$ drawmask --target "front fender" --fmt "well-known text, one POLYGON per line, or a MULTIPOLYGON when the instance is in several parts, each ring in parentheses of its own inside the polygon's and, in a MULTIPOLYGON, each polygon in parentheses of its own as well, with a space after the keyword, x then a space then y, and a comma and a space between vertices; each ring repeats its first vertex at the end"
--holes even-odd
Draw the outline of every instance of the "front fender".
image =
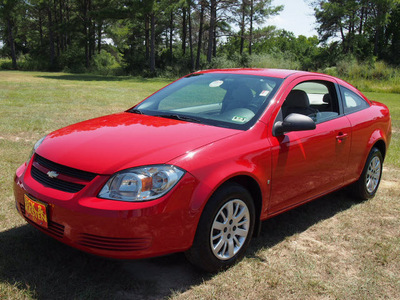
POLYGON ((199 183, 196 187, 190 200, 190 212, 199 218, 206 204, 215 191, 228 181, 238 177, 247 177, 252 179, 259 187, 262 195, 261 214, 266 210, 270 194, 270 188, 269 181, 271 178, 271 151, 269 142, 267 138, 261 138, 249 132, 243 132, 243 134, 239 134, 228 139, 207 145, 199 149, 190 152, 170 162, 170 163, 182 168, 189 172, 199 183))

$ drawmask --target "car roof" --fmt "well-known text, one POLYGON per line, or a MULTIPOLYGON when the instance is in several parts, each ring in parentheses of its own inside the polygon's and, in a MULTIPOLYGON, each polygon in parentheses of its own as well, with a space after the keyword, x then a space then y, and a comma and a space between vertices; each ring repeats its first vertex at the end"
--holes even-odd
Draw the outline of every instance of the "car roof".
POLYGON ((290 76, 295 74, 297 75, 314 74, 318 74, 304 71, 293 70, 279 69, 273 69, 251 68, 239 68, 237 69, 218 69, 204 70, 196 72, 197 73, 203 73, 201 74, 210 73, 223 73, 236 74, 251 75, 271 77, 280 78, 286 78, 290 76))
POLYGON ((336 81, 339 84, 350 89, 357 93, 362 97, 368 102, 370 103, 372 102, 355 87, 349 83, 339 78, 330 75, 313 72, 301 71, 297 70, 279 69, 250 68, 233 68, 231 69, 215 69, 203 70, 193 73, 196 74, 217 73, 234 74, 250 75, 259 76, 272 77, 284 79, 288 78, 290 76, 300 77, 306 75, 312 75, 321 76, 321 79, 325 78, 329 78, 336 81))

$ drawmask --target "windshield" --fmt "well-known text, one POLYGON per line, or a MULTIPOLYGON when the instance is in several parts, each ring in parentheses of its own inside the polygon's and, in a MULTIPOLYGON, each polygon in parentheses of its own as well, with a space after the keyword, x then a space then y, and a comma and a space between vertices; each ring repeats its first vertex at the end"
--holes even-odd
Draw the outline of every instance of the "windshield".
POLYGON ((196 122, 204 124, 245 130, 251 127, 257 120, 273 96, 283 80, 282 79, 258 76, 217 73, 208 73, 206 74, 196 74, 190 75, 179 80, 164 88, 148 98, 143 102, 130 110, 131 112, 178 119, 190 122, 196 122))

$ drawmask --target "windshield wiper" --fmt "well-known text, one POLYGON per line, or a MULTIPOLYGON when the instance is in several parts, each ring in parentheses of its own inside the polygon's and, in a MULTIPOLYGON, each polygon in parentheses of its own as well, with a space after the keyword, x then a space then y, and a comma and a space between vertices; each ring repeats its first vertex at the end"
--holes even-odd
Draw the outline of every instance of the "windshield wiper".
POLYGON ((196 118, 189 116, 174 114, 157 114, 159 115, 154 115, 154 116, 166 118, 179 120, 184 121, 197 123, 201 123, 202 121, 196 118))
POLYGON ((131 109, 127 111, 133 113, 138 114, 144 114, 141 110, 134 108, 131 109))

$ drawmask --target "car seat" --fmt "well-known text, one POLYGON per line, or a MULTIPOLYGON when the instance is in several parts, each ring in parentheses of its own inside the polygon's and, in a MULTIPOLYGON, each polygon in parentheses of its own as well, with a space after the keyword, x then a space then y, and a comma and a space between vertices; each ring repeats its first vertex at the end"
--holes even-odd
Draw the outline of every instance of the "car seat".
POLYGON ((294 113, 302 114, 307 116, 314 113, 318 112, 317 110, 311 107, 310 106, 309 98, 308 97, 306 93, 302 90, 292 90, 287 97, 285 101, 282 106, 283 118, 286 118, 289 114, 294 113))

